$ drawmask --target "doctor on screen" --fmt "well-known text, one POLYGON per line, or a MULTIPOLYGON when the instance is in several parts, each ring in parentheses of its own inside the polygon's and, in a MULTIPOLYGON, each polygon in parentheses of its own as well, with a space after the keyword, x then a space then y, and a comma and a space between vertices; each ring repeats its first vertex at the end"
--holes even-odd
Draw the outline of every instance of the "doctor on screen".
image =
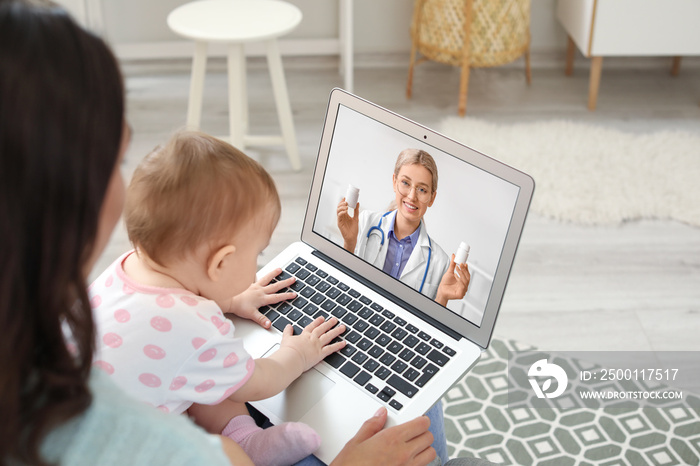
POLYGON ((466 264, 455 264, 453 254, 451 259, 429 235, 423 217, 427 210, 434 203, 437 192, 438 175, 436 163, 431 155, 424 151, 415 149, 405 149, 398 155, 392 179, 395 198, 388 212, 359 211, 360 203, 355 206, 353 216, 348 215, 349 206, 345 198, 337 205, 337 224, 344 241, 344 248, 441 304, 446 305, 448 300, 464 298, 469 284, 470 275, 466 264))

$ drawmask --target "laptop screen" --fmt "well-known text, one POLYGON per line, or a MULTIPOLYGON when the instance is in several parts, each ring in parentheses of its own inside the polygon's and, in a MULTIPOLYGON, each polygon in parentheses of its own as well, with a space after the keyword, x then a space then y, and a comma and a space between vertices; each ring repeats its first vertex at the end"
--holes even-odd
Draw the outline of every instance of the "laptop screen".
MULTIPOLYGON (((482 327, 499 269, 522 187, 465 159, 463 145, 459 156, 445 150, 444 138, 413 131, 409 124, 408 131, 340 103, 330 133, 323 135, 329 145, 315 175, 314 186, 318 191, 312 225, 313 233, 343 253, 351 254, 406 290, 408 294, 419 294, 440 305, 441 310, 476 328, 482 327), (467 265, 469 273, 468 288, 460 274, 450 269, 453 253, 458 259, 465 256, 461 250, 468 249, 467 265)), ((507 259, 506 277, 513 259, 511 254, 507 259)), ((476 160, 487 157, 473 150, 476 160)), ((495 316, 486 323, 493 326, 495 316)), ((499 294, 496 310, 501 303, 499 294)))

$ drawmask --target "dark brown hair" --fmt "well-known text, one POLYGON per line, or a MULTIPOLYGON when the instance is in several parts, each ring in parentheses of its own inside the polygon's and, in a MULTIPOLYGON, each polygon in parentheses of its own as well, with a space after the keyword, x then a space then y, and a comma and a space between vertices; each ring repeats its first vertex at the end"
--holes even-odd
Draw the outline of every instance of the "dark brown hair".
POLYGON ((86 288, 85 265, 90 258, 96 237, 101 206, 118 156, 124 121, 124 95, 122 79, 115 58, 103 41, 82 29, 60 8, 22 0, 0 0, 0 154, 0 331, 0 464, 17 461, 41 465, 40 444, 49 431, 85 410, 92 402, 88 384, 94 342, 94 329, 86 288), (73 351, 68 348, 64 331, 72 335, 73 351))
POLYGON ((255 215, 270 208, 270 223, 276 224, 280 210, 280 200, 273 180, 260 164, 226 142, 198 131, 179 131, 164 145, 158 147, 146 157, 135 171, 126 194, 124 217, 130 241, 152 260, 161 265, 168 265, 203 245, 212 251, 228 243, 255 215))

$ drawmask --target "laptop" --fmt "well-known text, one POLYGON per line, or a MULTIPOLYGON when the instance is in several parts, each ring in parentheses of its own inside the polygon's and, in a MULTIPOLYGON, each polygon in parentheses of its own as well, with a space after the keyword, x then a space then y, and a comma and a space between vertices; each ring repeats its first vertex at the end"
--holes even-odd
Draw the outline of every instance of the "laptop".
MULTIPOLYGON (((342 336, 347 346, 305 373, 281 394, 269 399, 250 403, 274 424, 289 421, 305 422, 320 434, 322 441, 316 457, 329 464, 365 421, 383 405, 389 411, 387 426, 400 424, 426 413, 476 362, 488 346, 534 190, 534 182, 530 176, 373 103, 337 88, 331 92, 300 241, 290 245, 259 271, 259 277, 280 266, 284 272, 277 279, 296 276, 297 299, 262 308, 273 324, 268 331, 249 321, 235 317, 236 334, 254 358, 270 355, 278 348, 282 329, 291 323, 297 333, 317 316, 336 317, 348 328, 342 336), (366 252, 389 243, 388 230, 397 214, 389 204, 396 196, 392 177, 396 160, 403 149, 416 149, 429 153, 437 166, 438 186, 436 197, 421 219, 421 234, 428 237, 427 247, 415 236, 413 251, 398 279, 393 277, 366 252), (442 271, 463 243, 468 244, 469 287, 464 295, 440 305, 435 299, 442 271), (346 250, 337 222, 337 207, 351 185, 359 190, 359 205, 349 212, 359 216, 358 249, 346 250), (410 268, 417 279, 404 281, 410 268), (422 252, 422 261, 412 258, 422 252)), ((418 179, 409 186, 412 197, 421 188, 418 179)))

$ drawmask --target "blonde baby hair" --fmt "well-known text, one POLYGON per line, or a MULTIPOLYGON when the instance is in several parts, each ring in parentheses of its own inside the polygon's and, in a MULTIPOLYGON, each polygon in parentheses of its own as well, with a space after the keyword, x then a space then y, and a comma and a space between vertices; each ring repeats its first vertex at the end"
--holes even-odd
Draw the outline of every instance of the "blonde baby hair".
POLYGON ((211 251, 224 245, 249 222, 257 219, 256 214, 269 210, 270 232, 279 218, 281 208, 278 193, 272 178, 260 164, 229 144, 202 132, 182 130, 175 133, 166 144, 156 147, 139 165, 127 190, 124 214, 129 239, 138 250, 146 253, 150 259, 161 265, 173 259, 179 259, 203 245, 208 245, 211 251))

